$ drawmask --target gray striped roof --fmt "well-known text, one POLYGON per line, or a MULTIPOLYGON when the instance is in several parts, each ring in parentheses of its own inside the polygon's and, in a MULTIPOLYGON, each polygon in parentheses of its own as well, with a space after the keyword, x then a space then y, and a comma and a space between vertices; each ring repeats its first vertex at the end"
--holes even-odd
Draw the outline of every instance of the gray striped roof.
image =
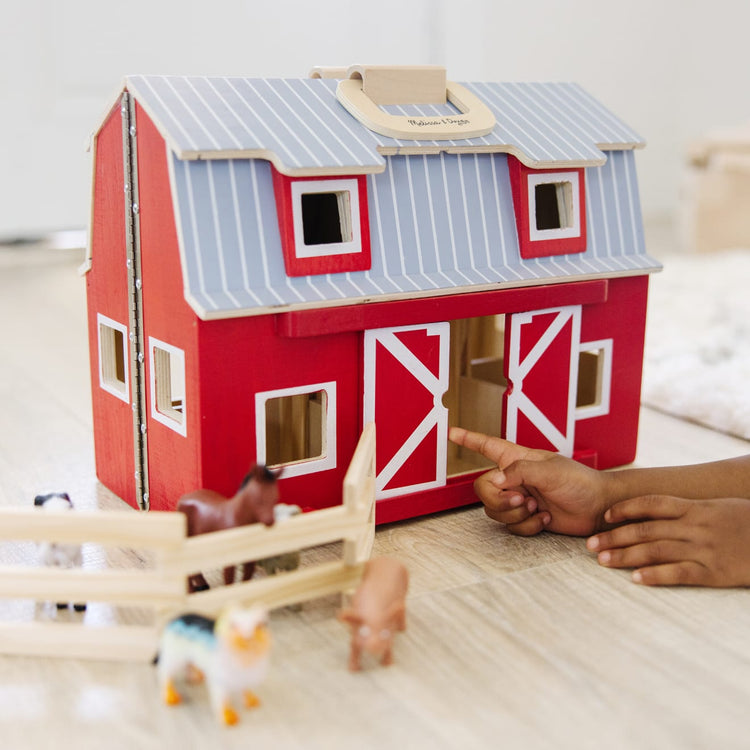
MULTIPOLYGON (((463 83, 491 109, 497 121, 494 130, 484 137, 447 141, 401 140, 373 133, 348 113, 336 98, 336 79, 257 79, 238 77, 129 76, 124 83, 148 113, 175 154, 184 160, 236 157, 268 158, 282 172, 289 175, 381 172, 385 167, 385 155, 420 150, 511 152, 531 167, 600 165, 607 159, 601 151, 643 146, 642 139, 579 86, 571 83, 463 83)), ((439 106, 413 106, 387 109, 393 114, 428 116, 444 112, 439 106)))
POLYGON ((368 271, 288 278, 284 266, 269 162, 253 159, 182 160, 173 154, 171 165, 186 296, 198 315, 205 319, 370 300, 433 295, 472 289, 511 287, 583 278, 638 274, 658 269, 660 265, 645 253, 633 151, 610 151, 605 165, 585 169, 588 247, 584 253, 530 260, 521 260, 505 154, 448 154, 385 157, 386 171, 367 176, 373 267, 368 271))

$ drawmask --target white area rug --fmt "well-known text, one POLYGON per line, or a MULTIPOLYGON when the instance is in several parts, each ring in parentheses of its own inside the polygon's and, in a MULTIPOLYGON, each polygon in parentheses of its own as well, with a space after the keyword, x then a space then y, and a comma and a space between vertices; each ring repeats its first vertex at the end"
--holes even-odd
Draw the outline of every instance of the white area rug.
POLYGON ((750 440, 750 248, 700 255, 668 256, 663 260, 664 270, 651 276, 642 397, 644 403, 672 414, 750 440))

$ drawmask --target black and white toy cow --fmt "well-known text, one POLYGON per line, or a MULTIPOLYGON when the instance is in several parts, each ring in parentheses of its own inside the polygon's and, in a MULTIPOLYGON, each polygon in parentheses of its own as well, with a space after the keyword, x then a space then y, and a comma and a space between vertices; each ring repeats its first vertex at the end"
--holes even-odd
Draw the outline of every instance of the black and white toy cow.
MULTIPOLYGON (((38 548, 40 564, 48 566, 63 568, 71 568, 80 567, 82 563, 82 552, 80 544, 67 544, 51 542, 41 542, 38 548)), ((37 495, 34 499, 34 505, 46 511, 60 512, 74 509, 68 493, 60 493, 54 492, 43 495, 37 495)), ((86 603, 77 603, 72 605, 76 612, 86 611, 86 603)), ((63 609, 69 605, 65 602, 57 602, 57 609, 63 609)))

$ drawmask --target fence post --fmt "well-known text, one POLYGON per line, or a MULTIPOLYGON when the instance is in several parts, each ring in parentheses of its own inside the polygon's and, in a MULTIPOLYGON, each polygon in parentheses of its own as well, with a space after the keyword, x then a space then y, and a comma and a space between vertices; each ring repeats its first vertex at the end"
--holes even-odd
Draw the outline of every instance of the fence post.
POLYGON ((375 528, 375 446, 376 436, 375 423, 369 422, 364 428, 348 470, 345 476, 343 488, 343 504, 352 514, 361 514, 366 520, 362 530, 356 537, 344 539, 343 558, 346 565, 355 565, 365 562, 370 556, 374 540, 375 528))

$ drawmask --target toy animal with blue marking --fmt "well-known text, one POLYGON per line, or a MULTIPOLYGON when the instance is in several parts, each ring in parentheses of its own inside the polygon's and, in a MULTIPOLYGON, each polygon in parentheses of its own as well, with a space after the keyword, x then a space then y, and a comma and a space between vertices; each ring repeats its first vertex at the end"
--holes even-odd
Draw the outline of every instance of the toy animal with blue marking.
POLYGON ((226 725, 234 725, 240 720, 234 701, 241 696, 247 709, 255 707, 261 703, 253 690, 265 679, 269 665, 271 642, 266 609, 258 604, 249 608, 229 607, 215 620, 196 614, 185 614, 170 621, 162 633, 157 661, 158 679, 166 705, 178 705, 182 699, 175 683, 180 680, 196 683, 205 680, 212 709, 220 722, 226 725))

